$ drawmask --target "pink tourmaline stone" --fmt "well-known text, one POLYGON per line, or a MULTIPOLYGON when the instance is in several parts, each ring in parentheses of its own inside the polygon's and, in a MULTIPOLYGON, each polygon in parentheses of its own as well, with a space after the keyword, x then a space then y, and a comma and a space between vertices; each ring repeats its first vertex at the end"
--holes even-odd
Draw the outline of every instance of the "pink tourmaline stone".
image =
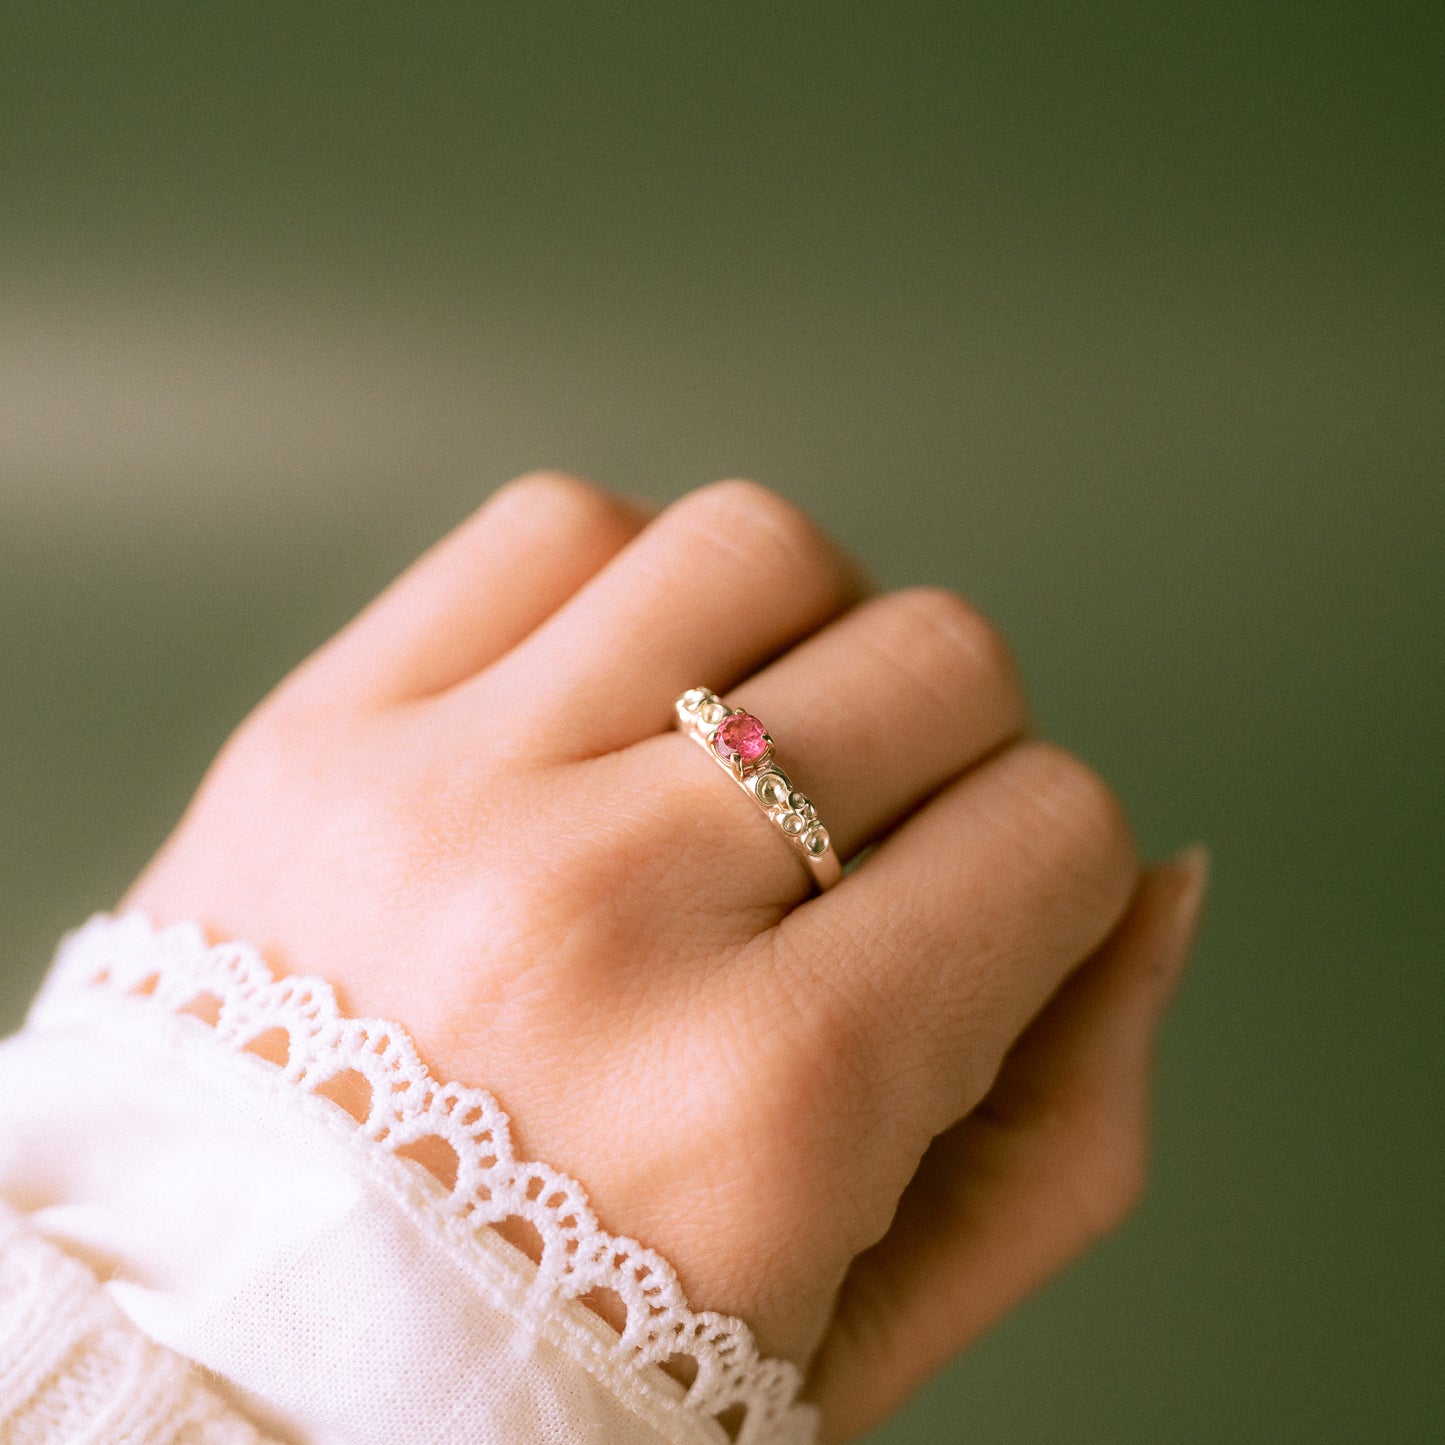
POLYGON ((767 752, 768 744, 763 726, 757 718, 746 712, 728 716, 718 727, 713 738, 713 748, 725 760, 730 760, 735 756, 745 765, 755 762, 767 752))

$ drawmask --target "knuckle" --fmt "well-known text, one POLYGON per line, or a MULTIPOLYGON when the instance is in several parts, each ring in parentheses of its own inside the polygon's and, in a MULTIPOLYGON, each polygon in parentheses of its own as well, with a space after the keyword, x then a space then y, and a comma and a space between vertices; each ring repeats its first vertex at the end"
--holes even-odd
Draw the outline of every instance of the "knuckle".
POLYGON ((765 965, 747 971, 750 987, 748 1018, 766 1023, 751 1026, 740 1055, 746 1060, 746 1073, 767 1097, 790 1101, 789 1108, 820 1094, 836 1098, 840 1080, 849 1074, 860 1051, 859 1012, 832 970, 816 965, 775 935, 764 935, 751 946, 761 954, 765 965), (804 989, 786 986, 782 980, 795 979, 806 970, 810 986, 804 989))
POLYGON ((939 587, 913 587, 891 594, 887 602, 896 615, 900 643, 932 667, 973 686, 982 678, 994 684, 1002 682, 1017 693, 1022 691, 1015 654, 1000 630, 972 604, 955 592, 939 587))
POLYGON ((608 514, 623 510, 620 501, 599 485, 579 476, 557 470, 541 469, 526 473, 504 484, 491 497, 491 506, 496 509, 515 507, 525 510, 569 517, 608 514))
POLYGON ((846 977, 840 969, 790 951, 788 965, 771 967, 759 980, 760 993, 752 1016, 770 1020, 758 1054, 767 1097, 786 1101, 795 1118, 813 1117, 826 1135, 836 1128, 845 1136, 832 1140, 841 1150, 857 1149, 857 1127, 883 1123, 899 1099, 929 1097, 939 1088, 940 1074, 928 1049, 899 1049, 896 1041, 909 1035, 907 1007, 887 984, 887 965, 846 977), (782 981, 797 979, 805 968, 809 986, 801 990, 782 981))
POLYGON ((813 563, 829 550, 821 530, 807 514, 770 489, 747 479, 729 479, 709 484, 687 495, 674 505, 675 516, 705 534, 709 539, 732 549, 756 552, 761 546, 779 550, 792 565, 813 563))
POLYGON ((1096 771, 1065 750, 1048 742, 1031 740, 1020 745, 1026 764, 1024 779, 1030 801, 1066 852, 1067 864, 1081 890, 1108 912, 1121 910, 1138 874, 1139 864, 1137 847, 1127 814, 1115 792, 1096 771))

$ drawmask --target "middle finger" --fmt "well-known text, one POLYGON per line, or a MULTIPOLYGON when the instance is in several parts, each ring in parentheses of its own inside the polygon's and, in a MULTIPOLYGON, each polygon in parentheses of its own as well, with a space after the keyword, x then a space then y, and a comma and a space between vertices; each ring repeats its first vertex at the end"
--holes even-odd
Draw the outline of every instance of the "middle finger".
POLYGON ((461 703, 473 716, 484 716, 492 744, 537 758, 578 761, 622 749, 666 728, 674 699, 704 674, 716 689, 727 688, 838 614, 868 589, 860 568, 803 514, 775 495, 749 482, 725 482, 697 490, 669 508, 540 628, 471 684, 461 703))
MULTIPOLYGON (((944 784, 1024 731, 1028 717, 1023 687, 1009 649, 996 630, 960 597, 938 589, 918 588, 886 594, 863 602, 727 694, 729 704, 755 713, 777 743, 775 765, 812 800, 840 858, 848 857, 895 825, 944 784)), ((750 896, 796 900, 807 892, 807 877, 782 838, 772 838, 751 804, 720 783, 713 769, 690 764, 693 786, 679 790, 679 825, 695 836, 698 826, 711 832, 714 851, 744 860, 741 885, 750 896)), ((671 776, 684 752, 675 734, 651 737, 629 751, 629 760, 643 777, 671 776)))
POLYGON ((952 778, 1021 733, 1029 723, 1025 692, 1011 652, 1000 633, 959 595, 940 589, 920 587, 889 593, 864 602, 737 687, 726 701, 761 718, 777 741, 780 765, 817 806, 840 857, 847 857, 889 829, 952 778))

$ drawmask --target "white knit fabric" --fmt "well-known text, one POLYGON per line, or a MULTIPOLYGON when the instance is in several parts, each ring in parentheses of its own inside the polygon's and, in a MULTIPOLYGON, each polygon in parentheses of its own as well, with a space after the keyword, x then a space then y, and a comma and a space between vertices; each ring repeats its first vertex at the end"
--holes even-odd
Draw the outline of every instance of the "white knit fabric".
MULTIPOLYGON (((462 1440, 509 1445, 724 1445, 804 1445, 815 1434, 815 1412, 794 1402, 799 1374, 787 1363, 760 1359, 741 1322, 690 1309, 668 1264, 638 1244, 603 1232, 576 1183, 546 1166, 514 1158, 506 1116, 483 1091, 432 1081, 397 1024, 343 1018, 330 988, 317 979, 274 979, 254 950, 235 944, 212 947, 189 925, 158 931, 136 917, 95 919, 66 942, 21 1034, 0 1044, 0 1192, 33 1240, 86 1278, 92 1299, 148 1350, 147 1381, 203 1366, 215 1392, 257 1428, 298 1445, 431 1445, 462 1440), (626 1328, 617 1332, 583 1302, 598 1289, 626 1305, 626 1328), (530 1259, 491 1226, 521 1218, 541 1243, 530 1259), (443 1160, 438 1177, 406 1154, 421 1141, 443 1160), (327 1094, 344 1076, 354 1118, 327 1094), (691 1365, 688 1389, 659 1366, 691 1365)), ((255 1436, 61 1432, 3 1440, 249 1440, 255 1436)), ((0 1364, 0 1418, 21 1407, 0 1364)), ((105 1387, 120 1399, 143 1390, 107 1373, 105 1387)), ((69 1318, 59 1282, 56 1321, 69 1318)))
POLYGON ((90 1270, 36 1233, 18 1212, 0 1202, 0 1439, 11 1445, 251 1445, 266 1445, 265 1437, 208 1389, 193 1365, 151 1342, 108 1296, 90 1270))

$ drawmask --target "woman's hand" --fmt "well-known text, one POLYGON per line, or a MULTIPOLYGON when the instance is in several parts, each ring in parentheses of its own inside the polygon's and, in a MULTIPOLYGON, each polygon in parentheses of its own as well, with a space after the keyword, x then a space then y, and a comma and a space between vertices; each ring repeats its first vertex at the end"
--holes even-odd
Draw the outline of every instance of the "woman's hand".
POLYGON ((124 901, 162 923, 186 918, 258 945, 277 969, 328 978, 349 1011, 403 1023, 436 1075, 488 1088, 513 1118, 518 1155, 542 1159, 582 1181, 605 1228, 649 1244, 672 1262, 694 1306, 742 1316, 765 1351, 807 1363, 828 1436, 845 1439, 890 1412, 923 1377, 1126 1213, 1141 1187, 1153 1028, 1183 961, 1203 884, 1201 855, 1142 875, 1123 811, 1103 781, 1065 752, 1029 736, 1025 699, 1009 651, 993 628, 957 596, 930 588, 870 596, 861 573, 800 513, 762 487, 729 481, 694 492, 654 518, 587 483, 546 473, 507 486, 277 689, 228 743, 176 833, 124 901), (811 898, 807 869, 757 811, 671 723, 674 698, 700 684, 764 719, 790 776, 814 799, 842 857, 877 848, 831 892, 811 898))

